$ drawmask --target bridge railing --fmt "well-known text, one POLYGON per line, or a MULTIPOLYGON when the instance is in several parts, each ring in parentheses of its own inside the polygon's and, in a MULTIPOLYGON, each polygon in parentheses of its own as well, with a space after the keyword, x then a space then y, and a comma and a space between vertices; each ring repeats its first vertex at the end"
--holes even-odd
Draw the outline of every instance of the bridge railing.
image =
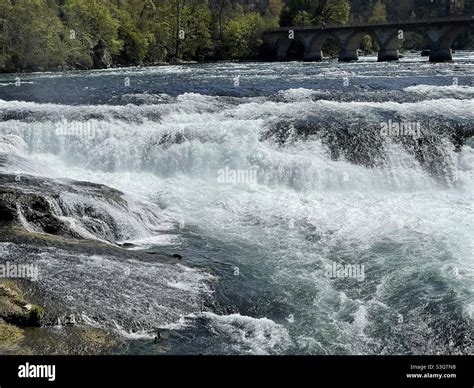
POLYGON ((474 21, 474 15, 466 15, 468 16, 450 17, 431 18, 402 20, 382 22, 378 22, 354 24, 327 24, 323 25, 301 26, 294 26, 282 27, 275 29, 271 29, 264 31, 264 33, 281 32, 286 32, 290 29, 297 31, 310 30, 341 29, 339 28, 355 28, 393 26, 424 24, 442 23, 465 22, 474 21))

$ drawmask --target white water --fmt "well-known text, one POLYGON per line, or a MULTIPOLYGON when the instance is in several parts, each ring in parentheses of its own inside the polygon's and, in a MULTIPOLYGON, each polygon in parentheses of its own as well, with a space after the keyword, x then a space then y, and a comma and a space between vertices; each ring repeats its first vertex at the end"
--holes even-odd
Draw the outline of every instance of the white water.
MULTIPOLYGON (((266 315, 240 316, 232 313, 226 317, 204 312, 204 317, 220 336, 231 338, 235 351, 255 353, 284 352, 295 345, 301 352, 328 354, 339 353, 405 352, 404 340, 412 353, 459 351, 449 338, 438 338, 433 326, 436 319, 451 320, 451 315, 427 315, 423 308, 439 291, 441 300, 450 300, 444 290, 431 290, 430 276, 435 276, 455 293, 465 319, 472 315, 474 268, 472 253, 474 151, 468 145, 458 154, 449 142, 441 144, 449 167, 458 178, 445 184, 438 181, 402 146, 387 138, 383 146, 384 165, 372 168, 330 158, 326 145, 316 136, 303 140, 294 138, 282 148, 271 140, 261 141, 261 136, 274 122, 315 115, 322 121, 332 117, 351 124, 351 116, 378 124, 388 112, 404 119, 424 120, 434 114, 441 120, 455 117, 472 123, 474 112, 473 88, 446 89, 423 85, 404 89, 404 93, 428 95, 421 102, 341 102, 311 99, 326 91, 296 88, 279 92, 282 102, 271 101, 262 97, 231 99, 189 93, 173 98, 162 94, 141 99, 146 105, 108 106, 74 106, 0 101, 3 110, 34 112, 40 119, 30 123, 14 119, 0 123, 0 132, 10 134, 7 152, 15 149, 35 162, 43 175, 101 183, 121 190, 134 199, 155 207, 163 221, 163 229, 173 234, 163 237, 158 229, 153 241, 148 227, 144 242, 133 232, 123 241, 181 247, 180 224, 209 241, 208 246, 224 248, 230 256, 220 258, 228 263, 229 277, 238 266, 243 283, 254 277, 272 285, 281 305, 270 321, 266 315), (336 260, 365 264, 367 281, 361 283, 323 277, 324 265, 336 260), (226 166, 235 169, 257 168, 258 184, 219 183, 218 172, 226 166), (96 137, 63 138, 55 133, 58 120, 65 126, 84 119, 96 137), (385 339, 375 334, 378 319, 395 328, 402 340, 385 339), (405 324, 396 325, 398 314, 404 315, 405 324), (100 119, 83 116, 93 111, 100 119)), ((166 285, 184 292, 192 292, 194 284, 177 280, 166 285)), ((133 224, 133 216, 122 215, 124 223, 133 224)), ((133 291, 142 288, 137 284, 124 286, 133 291)), ((92 295, 91 300, 104 300, 101 295, 92 295)), ((136 102, 137 96, 122 96, 136 102)))

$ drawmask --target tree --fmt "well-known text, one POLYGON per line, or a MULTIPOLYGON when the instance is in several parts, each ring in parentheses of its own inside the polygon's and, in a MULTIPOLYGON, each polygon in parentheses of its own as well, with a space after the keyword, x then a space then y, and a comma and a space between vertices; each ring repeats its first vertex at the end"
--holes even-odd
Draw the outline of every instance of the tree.
POLYGON ((381 2, 383 1, 379 0, 374 4, 372 11, 372 14, 370 18, 369 17, 369 22, 375 23, 376 22, 383 22, 387 21, 387 11, 386 6, 381 2))
POLYGON ((210 49, 211 43, 211 34, 209 30, 209 26, 211 21, 211 16, 207 1, 208 0, 188 0, 186 5, 183 9, 182 16, 182 30, 183 33, 179 38, 181 42, 182 57, 185 59, 190 59, 205 55, 210 49))
POLYGON ((280 19, 284 6, 283 0, 269 0, 267 9, 266 10, 264 16, 265 28, 276 28, 280 26, 280 19))
POLYGON ((300 11, 294 16, 292 21, 292 25, 297 26, 309 26, 316 23, 314 23, 313 15, 310 13, 306 11, 302 10, 303 11, 300 11))
POLYGON ((243 59, 252 57, 256 55, 259 48, 263 42, 261 38, 261 32, 264 26, 264 22, 261 16, 255 12, 244 14, 242 8, 239 11, 239 16, 229 22, 226 27, 223 34, 225 50, 226 53, 229 57, 237 59, 243 59))
POLYGON ((11 11, 11 3, 7 0, 0 0, 0 71, 6 70, 11 63, 10 50, 9 51, 8 37, 6 33, 8 22, 8 16, 11 11))
POLYGON ((349 20, 350 8, 349 0, 289 0, 287 7, 284 11, 282 17, 282 23, 287 23, 287 19, 291 20, 292 24, 296 25, 321 24, 345 24, 349 20), (307 18, 310 18, 310 23, 306 22, 307 18))
POLYGON ((324 24, 346 24, 349 19, 350 9, 350 5, 349 0, 326 0, 322 8, 322 13, 321 17, 324 24))
MULTIPOLYGON (((444 16, 447 10, 452 11, 450 0, 437 0, 432 3, 427 0, 378 0, 374 1, 360 0, 248 0, 243 7, 240 0, 0 0, 0 71, 56 70, 61 67, 83 69, 107 67, 115 64, 124 66, 178 59, 194 60, 210 55, 215 59, 236 58, 249 59, 255 57, 262 42, 262 30, 281 26, 319 24, 343 24, 348 22, 352 10, 351 20, 381 22, 387 20, 407 19, 414 9, 418 15, 444 16)), ((471 14, 474 0, 456 0, 455 14, 471 14)), ((404 42, 405 47, 420 48, 422 39, 408 33, 404 42)), ((370 39, 364 37, 364 48, 370 49, 370 39)), ((464 45, 470 44, 466 35, 464 45)))
POLYGON ((7 48, 3 50, 3 56, 4 66, 13 68, 19 70, 38 70, 55 69, 64 62, 65 52, 62 38, 64 35, 64 29, 61 23, 55 14, 49 9, 45 0, 16 0, 10 8, 4 1, 2 11, 6 17, 3 22, 3 40, 7 48))
POLYGON ((112 16, 110 9, 107 5, 97 0, 66 0, 63 9, 67 28, 69 31, 69 45, 70 49, 68 59, 68 63, 74 66, 75 64, 86 67, 104 67, 110 65, 112 56, 119 53, 123 46, 123 41, 120 40, 118 36, 119 21, 112 16))
POLYGON ((147 53, 149 43, 145 35, 138 28, 132 19, 129 13, 121 12, 120 21, 120 25, 118 29, 118 38, 121 43, 121 49, 114 58, 116 62, 124 64, 130 64, 134 65, 141 64, 147 53))

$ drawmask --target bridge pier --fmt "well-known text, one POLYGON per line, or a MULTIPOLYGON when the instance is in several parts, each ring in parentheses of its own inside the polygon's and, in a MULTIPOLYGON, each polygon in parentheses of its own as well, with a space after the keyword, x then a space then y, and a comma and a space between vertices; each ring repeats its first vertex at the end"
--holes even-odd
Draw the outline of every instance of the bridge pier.
POLYGON ((447 62, 452 61, 452 52, 451 48, 446 48, 444 49, 431 49, 430 52, 429 61, 432 62, 447 62))
POLYGON ((398 49, 380 49, 378 52, 378 62, 393 61, 399 60, 399 58, 400 58, 398 49))
POLYGON ((359 59, 358 56, 358 49, 353 49, 355 50, 341 50, 339 54, 339 61, 345 62, 357 60, 359 59))

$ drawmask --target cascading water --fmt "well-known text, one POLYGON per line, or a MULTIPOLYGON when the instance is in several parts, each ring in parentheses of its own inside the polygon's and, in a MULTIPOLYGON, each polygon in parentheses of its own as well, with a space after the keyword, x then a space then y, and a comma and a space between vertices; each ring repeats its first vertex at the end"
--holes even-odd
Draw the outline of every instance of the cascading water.
MULTIPOLYGON (((473 273, 472 243, 474 158, 471 139, 474 110, 474 88, 469 85, 473 54, 466 53, 453 64, 432 67, 411 56, 397 64, 378 64, 371 59, 355 64, 228 64, 29 75, 30 84, 15 88, 8 81, 0 90, 0 129, 4 171, 57 180, 71 187, 50 203, 54 213, 82 238, 122 244, 182 255, 185 261, 178 265, 136 260, 120 260, 96 254, 79 256, 58 250, 37 253, 46 275, 39 281, 55 296, 66 301, 93 323, 131 331, 170 328, 168 353, 214 352, 218 353, 399 354, 414 353, 468 353, 472 351, 473 273), (125 193, 126 203, 105 201, 73 181, 102 184, 125 193), (359 277, 328 276, 327 270, 336 264, 363 267, 359 277), (414 123, 408 130, 419 126, 420 133, 381 133, 386 123, 414 123), (130 77, 130 86, 123 86, 123 77, 130 77), (455 75, 460 85, 450 85, 455 75), (233 86, 238 74, 241 85, 233 86), (347 76, 351 85, 342 84, 347 76)), ((132 351, 149 352, 145 344, 132 351)), ((13 251, 7 242, 4 251, 13 251)))

